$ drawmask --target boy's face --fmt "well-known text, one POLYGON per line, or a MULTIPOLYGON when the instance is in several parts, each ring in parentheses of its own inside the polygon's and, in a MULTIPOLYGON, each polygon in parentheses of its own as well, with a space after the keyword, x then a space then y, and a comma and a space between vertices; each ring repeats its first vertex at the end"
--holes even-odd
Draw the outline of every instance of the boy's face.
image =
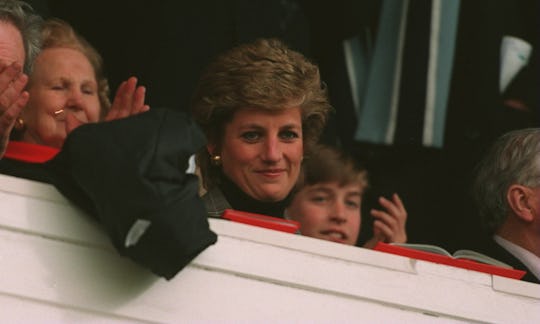
POLYGON ((295 220, 300 222, 300 232, 303 235, 350 245, 355 245, 360 231, 362 187, 357 183, 349 184, 341 186, 336 182, 330 182, 306 186, 295 195, 292 203, 287 212, 288 216, 295 220))

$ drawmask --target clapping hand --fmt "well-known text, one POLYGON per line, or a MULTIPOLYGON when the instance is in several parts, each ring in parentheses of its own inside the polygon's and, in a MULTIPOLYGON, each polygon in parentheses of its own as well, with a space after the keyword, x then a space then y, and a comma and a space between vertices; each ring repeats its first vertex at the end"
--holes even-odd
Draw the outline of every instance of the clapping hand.
POLYGON ((149 106, 144 104, 146 89, 144 86, 137 86, 137 78, 131 76, 129 79, 121 83, 117 91, 110 110, 103 120, 109 121, 141 113, 150 110, 149 106))
POLYGON ((395 192, 390 200, 380 196, 379 201, 384 210, 380 210, 372 209, 370 212, 375 219, 373 226, 373 230, 374 236, 363 247, 373 248, 378 241, 389 243, 405 243, 407 240, 407 236, 405 226, 407 218, 407 212, 399 196, 395 192))
MULTIPOLYGON (((144 86, 137 86, 137 78, 131 76, 129 79, 121 83, 117 91, 111 107, 104 119, 104 121, 109 121, 126 117, 147 111, 149 110, 149 106, 144 104, 146 90, 144 86)), ((66 129, 66 133, 69 134, 70 132, 84 123, 76 118, 73 114, 68 113, 65 115, 66 129)))
POLYGON ((28 81, 28 77, 22 73, 22 66, 18 63, 14 63, 7 65, 0 63, 0 158, 4 155, 11 131, 17 118, 26 104, 29 98, 29 93, 23 90, 28 81))

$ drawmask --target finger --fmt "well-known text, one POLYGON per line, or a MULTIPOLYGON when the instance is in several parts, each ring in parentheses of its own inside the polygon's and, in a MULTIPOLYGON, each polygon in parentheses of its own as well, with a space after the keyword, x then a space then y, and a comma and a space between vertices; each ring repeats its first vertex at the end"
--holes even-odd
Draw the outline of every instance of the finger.
POLYGON ((3 126, 7 124, 10 124, 15 121, 15 120, 20 114, 22 110, 26 105, 28 101, 29 97, 29 95, 27 91, 23 91, 19 96, 15 102, 6 110, 5 110, 3 114, 1 115, 4 122, 2 125, 3 126))
POLYGON ((144 103, 145 99, 146 89, 144 86, 139 86, 135 91, 133 99, 133 106, 131 111, 131 115, 137 114, 142 112, 145 111, 144 108, 145 107, 144 103))
POLYGON ((28 81, 28 77, 23 74, 19 74, 17 78, 16 78, 5 88, 0 92, 0 109, 6 110, 8 108, 20 98, 21 93, 28 81))
POLYGON ((378 221, 375 221, 373 225, 374 230, 374 234, 376 231, 380 240, 386 242, 386 243, 390 243, 394 241, 394 240, 393 236, 394 232, 392 229, 382 222, 378 221))
POLYGON ((403 211, 405 211, 405 208, 403 203, 401 199, 397 193, 395 193, 392 195, 392 199, 394 203, 397 208, 403 211))
POLYGON ((408 215, 405 207, 401 199, 397 193, 394 193, 392 197, 393 201, 397 208, 398 208, 399 212, 396 216, 401 223, 405 224, 407 218, 407 214, 408 215))
POLYGON ((28 92, 24 91, 15 102, 13 105, 12 105, 0 115, 0 158, 2 158, 5 152, 10 136, 10 134, 14 126, 16 118, 19 116, 28 101, 29 97, 28 92))
POLYGON ((384 197, 379 197, 378 202, 379 200, 380 205, 385 209, 391 214, 395 214, 399 213, 399 210, 393 202, 389 200, 384 197))
POLYGON ((110 109, 106 116, 105 117, 105 121, 108 121, 116 119, 120 108, 122 105, 120 104, 123 93, 126 83, 126 81, 122 81, 117 90, 110 109))
POLYGON ((374 229, 376 222, 382 232, 386 227, 387 230, 383 232, 385 236, 390 237, 391 242, 404 243, 407 241, 407 235, 405 227, 405 222, 401 219, 399 215, 390 215, 381 211, 373 210, 372 211, 371 215, 377 219, 374 222, 374 229), (385 227, 381 226, 384 225, 385 227))
POLYGON ((120 94, 119 109, 116 118, 123 118, 129 116, 131 113, 133 105, 133 99, 136 87, 137 79, 134 77, 130 77, 126 82, 123 88, 123 90, 120 94))
POLYGON ((0 74, 0 93, 2 93, 10 86, 12 82, 18 78, 21 74, 22 69, 21 65, 17 63, 12 63, 14 64, 9 65, 2 70, 0 74))
POLYGON ((2 73, 8 66, 8 64, 7 64, 2 61, 0 61, 0 73, 2 73))
POLYGON ((376 239, 378 241, 383 241, 385 240, 385 236, 381 231, 381 229, 377 226, 373 226, 373 239, 376 239))
POLYGON ((25 106, 29 98, 28 92, 24 91, 13 105, 12 105, 6 110, 4 112, 0 117, 0 132, 1 136, 9 135, 14 125, 16 119, 20 114, 25 106))
POLYGON ((382 211, 376 210, 371 210, 371 215, 379 221, 384 222, 388 226, 394 228, 398 228, 399 224, 399 223, 395 216, 382 211))

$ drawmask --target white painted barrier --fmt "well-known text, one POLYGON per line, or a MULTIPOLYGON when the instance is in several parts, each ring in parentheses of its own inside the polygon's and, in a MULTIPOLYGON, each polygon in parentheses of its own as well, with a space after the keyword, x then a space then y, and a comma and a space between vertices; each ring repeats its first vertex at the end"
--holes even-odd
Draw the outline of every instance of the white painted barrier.
POLYGON ((52 186, 0 174, 0 323, 51 323, 96 322, 119 323, 152 322, 167 323, 190 322, 404 322, 417 323, 456 322, 540 323, 540 285, 378 252, 216 219, 210 219, 211 228, 219 235, 218 242, 204 251, 174 278, 169 281, 159 278, 127 259, 118 255, 98 225, 64 199, 52 186))

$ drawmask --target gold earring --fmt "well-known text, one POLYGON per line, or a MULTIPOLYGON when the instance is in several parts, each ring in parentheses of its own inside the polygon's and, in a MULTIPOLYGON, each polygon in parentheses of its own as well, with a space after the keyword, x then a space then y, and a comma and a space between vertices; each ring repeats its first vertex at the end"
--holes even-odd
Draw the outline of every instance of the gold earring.
POLYGON ((15 125, 16 126, 14 126, 16 130, 21 131, 25 130, 26 126, 24 120, 20 117, 19 116, 16 120, 15 125))
POLYGON ((211 160, 213 165, 217 166, 221 165, 221 156, 219 155, 213 155, 212 157, 211 155, 211 160))

